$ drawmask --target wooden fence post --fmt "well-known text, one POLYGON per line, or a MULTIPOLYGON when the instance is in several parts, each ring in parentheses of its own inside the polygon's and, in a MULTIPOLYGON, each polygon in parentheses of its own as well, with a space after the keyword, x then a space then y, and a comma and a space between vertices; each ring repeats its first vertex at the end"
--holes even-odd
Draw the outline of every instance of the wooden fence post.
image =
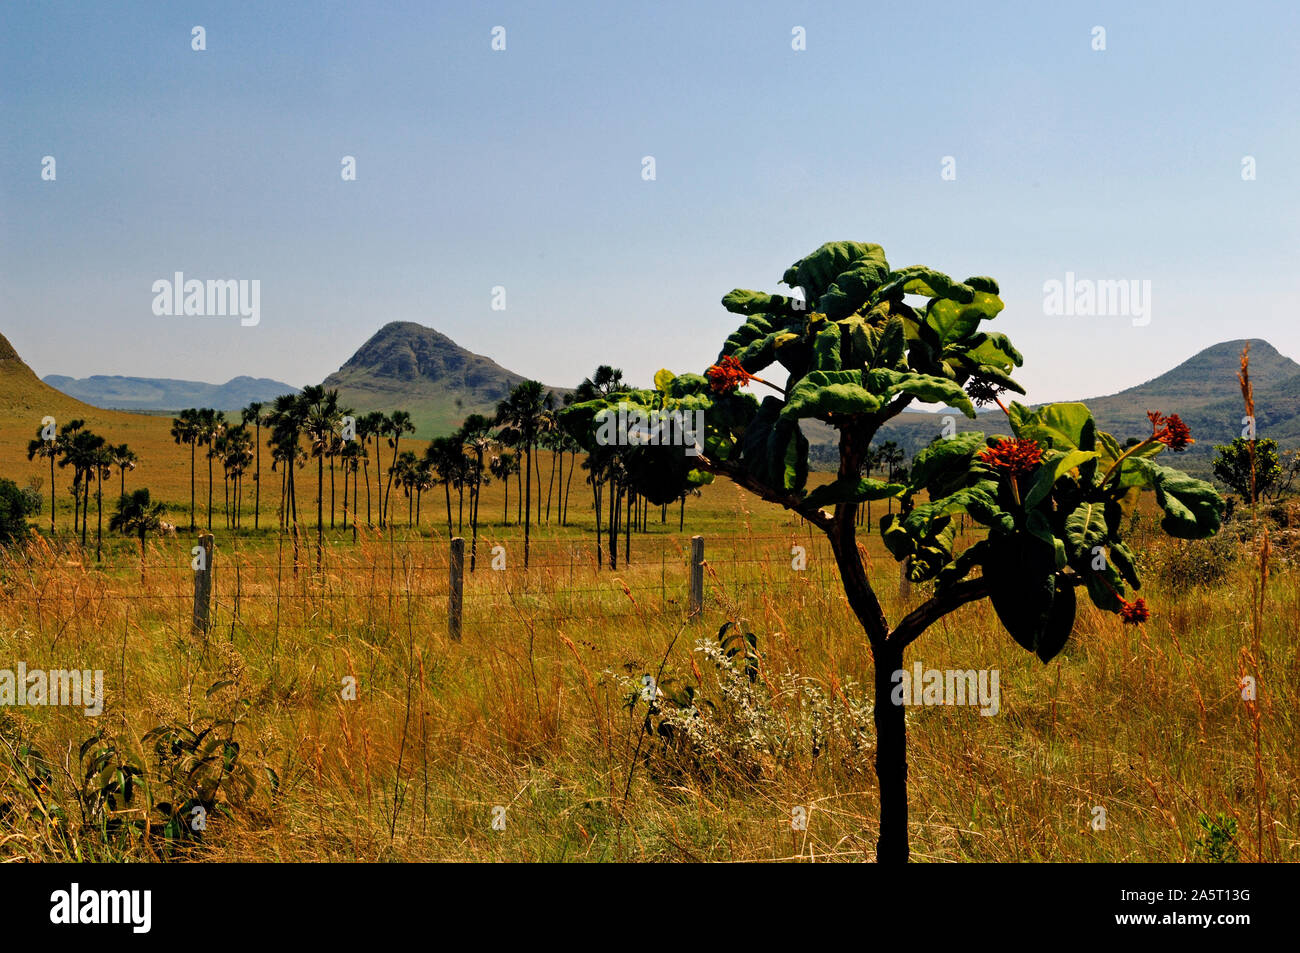
POLYGON ((201 534, 198 540, 198 545, 192 551, 192 566, 194 570, 194 593, 192 619, 192 629, 195 634, 202 634, 208 631, 210 623, 210 610, 213 579, 214 537, 210 534, 201 534))
POLYGON ((704 556, 704 538, 700 535, 694 535, 691 539, 691 565, 689 617, 692 621, 697 621, 702 614, 704 586, 704 574, 703 570, 704 556))
POLYGON ((462 537, 454 537, 451 542, 449 573, 448 629, 450 638, 454 641, 460 641, 462 632, 462 617, 465 541, 462 537))

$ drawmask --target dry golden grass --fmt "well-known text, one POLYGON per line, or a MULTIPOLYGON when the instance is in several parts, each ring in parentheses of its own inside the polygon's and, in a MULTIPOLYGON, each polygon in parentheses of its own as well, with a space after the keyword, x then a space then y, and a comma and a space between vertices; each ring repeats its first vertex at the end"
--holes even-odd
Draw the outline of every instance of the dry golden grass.
MULTIPOLYGON (((163 848, 128 829, 110 836, 82 817, 78 746, 97 729, 154 763, 137 739, 158 725, 236 718, 240 761, 275 769, 278 791, 265 778, 248 799, 220 795, 201 842, 168 856, 224 860, 688 860, 873 859, 877 820, 870 727, 855 735, 872 663, 825 547, 795 521, 730 486, 715 486, 688 507, 685 535, 652 511, 648 534, 634 534, 631 566, 596 572, 590 535, 544 527, 534 535, 532 569, 522 570, 520 528, 493 525, 482 531, 479 571, 467 578, 464 640, 446 638, 447 545, 438 496, 425 499, 424 533, 330 534, 322 577, 305 568, 295 578, 289 541, 218 533, 215 624, 205 638, 190 633, 189 539, 150 542, 144 579, 130 541, 115 540, 102 570, 76 552, 38 545, 4 563, 0 667, 104 669, 107 702, 100 719, 57 708, 0 709, 0 854, 7 859, 154 858, 163 848), (660 672, 718 702, 716 669, 695 648, 731 618, 746 618, 757 635, 772 730, 794 742, 738 760, 694 758, 641 731, 646 705, 625 706, 641 675, 660 672), (684 624, 687 536, 706 534, 707 602, 701 623, 684 624), (800 740, 814 694, 843 724, 820 734, 817 756, 800 740), (38 748, 53 771, 39 798, 32 794, 23 742, 38 748), (508 571, 487 570, 494 543, 506 546, 508 571), (790 549, 808 546, 808 570, 791 571, 790 549), (357 678, 357 701, 339 696, 345 675, 357 678), (793 807, 807 810, 807 831, 792 830, 793 807), (505 807, 505 830, 491 827, 496 806, 505 807)), ((1239 558, 1213 588, 1185 588, 1153 571, 1143 592, 1155 615, 1144 627, 1131 628, 1083 603, 1067 652, 1046 667, 1010 641, 985 603, 966 607, 931 629, 908 651, 907 665, 1001 671, 1001 713, 983 718, 972 708, 915 708, 908 714, 912 857, 932 861, 1147 861, 1200 859, 1198 816, 1236 818, 1241 859, 1257 856, 1254 730, 1238 686, 1251 640, 1251 564, 1239 558), (1106 830, 1090 827, 1094 805, 1106 808, 1106 830)), ((1300 860, 1299 588, 1293 571, 1277 567, 1269 582, 1259 657, 1264 860, 1300 860)), ((873 579, 892 620, 903 611, 896 566, 873 535, 865 539, 873 579)), ((1187 544, 1164 540, 1145 547, 1160 558, 1187 544)), ((482 511, 500 524, 500 498, 482 511)), ((306 532, 302 552, 311 565, 313 533, 306 532)))

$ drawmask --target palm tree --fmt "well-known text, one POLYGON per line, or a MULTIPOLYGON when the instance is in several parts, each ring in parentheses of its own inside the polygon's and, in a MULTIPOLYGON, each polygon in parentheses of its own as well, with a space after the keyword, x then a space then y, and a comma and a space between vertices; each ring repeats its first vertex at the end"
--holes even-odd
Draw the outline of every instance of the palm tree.
POLYGON ((29 442, 27 450, 27 458, 30 462, 38 457, 43 457, 49 460, 51 497, 50 512, 50 530, 52 537, 55 532, 55 476, 54 472, 56 459, 63 451, 57 434, 49 439, 45 439, 41 436, 43 428, 37 427, 37 437, 29 442))
POLYGON ((419 459, 414 463, 411 479, 416 492, 415 513, 415 524, 417 528, 420 526, 422 493, 432 488, 435 483, 435 479, 432 468, 428 461, 424 459, 419 459))
POLYGON ((326 391, 322 385, 311 385, 303 389, 299 399, 303 412, 303 428, 310 441, 311 455, 318 459, 317 527, 318 531, 317 554, 317 570, 321 569, 323 562, 323 486, 324 460, 330 446, 330 441, 339 422, 338 392, 334 390, 326 391))
POLYGON ((529 563, 531 511, 531 488, 533 452, 541 433, 546 426, 548 412, 554 404, 554 394, 544 391, 543 385, 539 381, 527 380, 517 386, 506 399, 499 403, 496 416, 496 423, 509 433, 515 445, 522 447, 525 456, 524 467, 526 484, 525 491, 525 514, 524 523, 525 533, 524 564, 526 569, 529 563))
POLYGON ((60 462, 60 466, 71 465, 74 471, 74 491, 85 496, 80 506, 81 516, 80 524, 82 545, 85 549, 87 530, 91 479, 95 477, 101 458, 100 454, 105 444, 104 438, 84 429, 82 421, 75 421, 65 427, 68 431, 63 458, 60 462), (71 429, 73 423, 78 426, 71 429))
POLYGON ((384 493, 381 506, 380 523, 381 527, 386 525, 388 506, 388 501, 393 479, 393 468, 396 464, 400 440, 403 433, 413 433, 415 428, 411 421, 409 413, 402 411, 394 411, 383 423, 379 432, 388 438, 388 442, 393 451, 392 463, 389 469, 387 487, 384 493))
POLYGON ((110 478, 114 459, 111 452, 114 449, 101 438, 92 456, 91 460, 96 481, 97 523, 97 541, 96 558, 97 562, 102 560, 102 483, 105 476, 110 478))
POLYGON ((109 451, 112 458, 112 464, 118 468, 120 477, 120 495, 125 495, 124 480, 126 470, 134 470, 139 459, 136 453, 130 449, 127 444, 124 443, 110 447, 109 451))
POLYGON ((391 469, 395 477, 397 485, 408 499, 408 528, 413 524, 413 519, 415 496, 414 490, 417 479, 416 475, 417 459, 414 451, 403 451, 391 469))
POLYGON ((282 466, 281 523, 282 530, 292 522, 294 546, 294 566, 296 574, 299 563, 299 534, 296 504, 296 483, 294 475, 295 468, 304 455, 299 443, 305 422, 304 403, 298 395, 286 394, 276 398, 266 420, 272 431, 270 441, 274 468, 282 466))
POLYGON ((253 424, 254 428, 255 468, 254 478, 255 488, 255 503, 254 526, 255 532, 258 527, 260 512, 260 451, 261 447, 260 428, 266 421, 266 417, 263 413, 263 403, 254 401, 248 404, 241 412, 241 420, 244 425, 253 424))
POLYGON ((170 434, 177 445, 186 444, 191 447, 191 518, 190 528, 192 532, 195 528, 195 454, 199 432, 198 411, 194 408, 182 410, 179 416, 173 419, 170 434))
POLYGON ((212 509, 213 459, 217 454, 214 444, 225 428, 224 416, 212 408, 200 408, 196 413, 196 435, 195 442, 206 447, 205 454, 208 464, 207 530, 212 531, 212 509))
POLYGON ((251 448, 253 438, 243 423, 226 429, 228 430, 219 438, 220 456, 226 481, 233 489, 234 501, 233 515, 231 511, 229 495, 227 501, 227 517, 229 526, 236 527, 240 526, 240 513, 242 502, 242 479, 248 465, 253 462, 254 454, 251 448))
POLYGON ((377 474, 379 466, 378 461, 378 441, 385 418, 381 412, 369 412, 356 420, 356 435, 362 449, 362 463, 367 491, 367 526, 373 526, 371 510, 371 501, 370 486, 368 478, 369 454, 369 444, 373 440, 376 446, 377 474))
POLYGON ((72 464, 73 470, 72 494, 74 498, 74 519, 73 534, 76 535, 80 526, 82 477, 81 470, 74 462, 74 440, 84 427, 84 420, 74 419, 61 427, 56 441, 59 455, 58 464, 60 470, 72 464))
POLYGON ((348 515, 352 512, 354 528, 356 523, 356 498, 357 492, 356 483, 361 457, 364 451, 359 434, 356 439, 344 442, 338 454, 343 475, 343 512, 342 527, 345 531, 348 527, 348 515), (348 489, 350 479, 352 486, 353 498, 351 508, 349 508, 348 489))
POLYGON ((470 572, 475 570, 480 489, 486 480, 487 469, 484 462, 486 453, 491 449, 495 442, 492 430, 493 424, 488 418, 478 414, 473 414, 466 418, 457 436, 463 450, 473 454, 473 466, 468 470, 471 483, 471 526, 472 534, 470 572))
POLYGON ((450 491, 452 484, 459 480, 459 461, 464 458, 459 445, 453 437, 439 437, 431 441, 425 452, 425 460, 432 472, 437 473, 438 481, 444 486, 448 529, 448 537, 452 536, 453 532, 450 502, 450 491))
POLYGON ((508 497, 509 477, 519 470, 517 458, 508 451, 502 450, 492 456, 488 465, 489 472, 494 477, 502 481, 504 490, 503 515, 503 524, 508 526, 508 497))
POLYGON ((145 538, 148 533, 155 531, 159 528, 164 507, 162 503, 151 503, 149 489, 138 489, 129 496, 124 494, 119 498, 115 513, 110 517, 109 532, 120 532, 126 535, 136 534, 139 538, 141 557, 141 581, 144 582, 145 568, 145 538))

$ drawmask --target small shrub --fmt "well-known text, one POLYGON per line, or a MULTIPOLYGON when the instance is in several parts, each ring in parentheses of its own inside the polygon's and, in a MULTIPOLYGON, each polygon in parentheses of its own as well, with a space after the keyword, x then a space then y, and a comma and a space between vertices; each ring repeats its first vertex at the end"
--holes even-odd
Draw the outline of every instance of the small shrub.
POLYGON ((1162 580, 1162 584, 1175 591, 1185 591, 1195 588, 1207 588, 1219 583, 1228 575, 1241 556, 1240 544, 1230 533, 1223 533, 1207 539, 1195 540, 1168 540, 1146 551, 1141 560, 1143 571, 1150 569, 1162 580))
POLYGON ((754 633, 729 621, 713 639, 699 639, 694 648, 707 664, 699 688, 665 677, 650 699, 647 682, 629 678, 627 704, 633 711, 642 701, 648 705, 649 727, 660 741, 660 768, 670 773, 686 773, 705 781, 742 780, 753 782, 798 763, 811 766, 815 760, 833 752, 850 771, 867 771, 873 751, 872 706, 852 682, 831 693, 818 681, 787 670, 770 678, 764 669, 754 633))
POLYGON ((1236 863, 1240 857, 1236 841, 1238 826, 1235 819, 1227 818, 1220 812, 1214 821, 1204 814, 1199 815, 1198 823, 1203 832, 1196 842, 1195 850, 1199 857, 1205 861, 1216 863, 1236 863))
POLYGON ((27 517, 37 511, 32 508, 32 497, 10 480, 0 478, 0 545, 22 542, 27 539, 29 532, 27 517))

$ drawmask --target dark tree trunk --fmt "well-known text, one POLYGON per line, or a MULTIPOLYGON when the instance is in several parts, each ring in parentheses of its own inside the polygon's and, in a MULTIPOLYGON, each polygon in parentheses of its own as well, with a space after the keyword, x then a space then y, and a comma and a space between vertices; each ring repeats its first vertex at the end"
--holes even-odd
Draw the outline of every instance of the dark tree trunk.
POLYGON ((596 552, 597 550, 597 560, 598 572, 603 566, 603 558, 601 534, 601 519, 602 505, 600 487, 600 482, 593 478, 592 482, 597 541, 596 552))
POLYGON ((880 791, 880 829, 877 847, 877 863, 906 863, 909 858, 905 707, 892 701, 893 674, 903 668, 903 649, 887 645, 873 647, 875 697, 874 722, 876 733, 875 767, 880 791))

